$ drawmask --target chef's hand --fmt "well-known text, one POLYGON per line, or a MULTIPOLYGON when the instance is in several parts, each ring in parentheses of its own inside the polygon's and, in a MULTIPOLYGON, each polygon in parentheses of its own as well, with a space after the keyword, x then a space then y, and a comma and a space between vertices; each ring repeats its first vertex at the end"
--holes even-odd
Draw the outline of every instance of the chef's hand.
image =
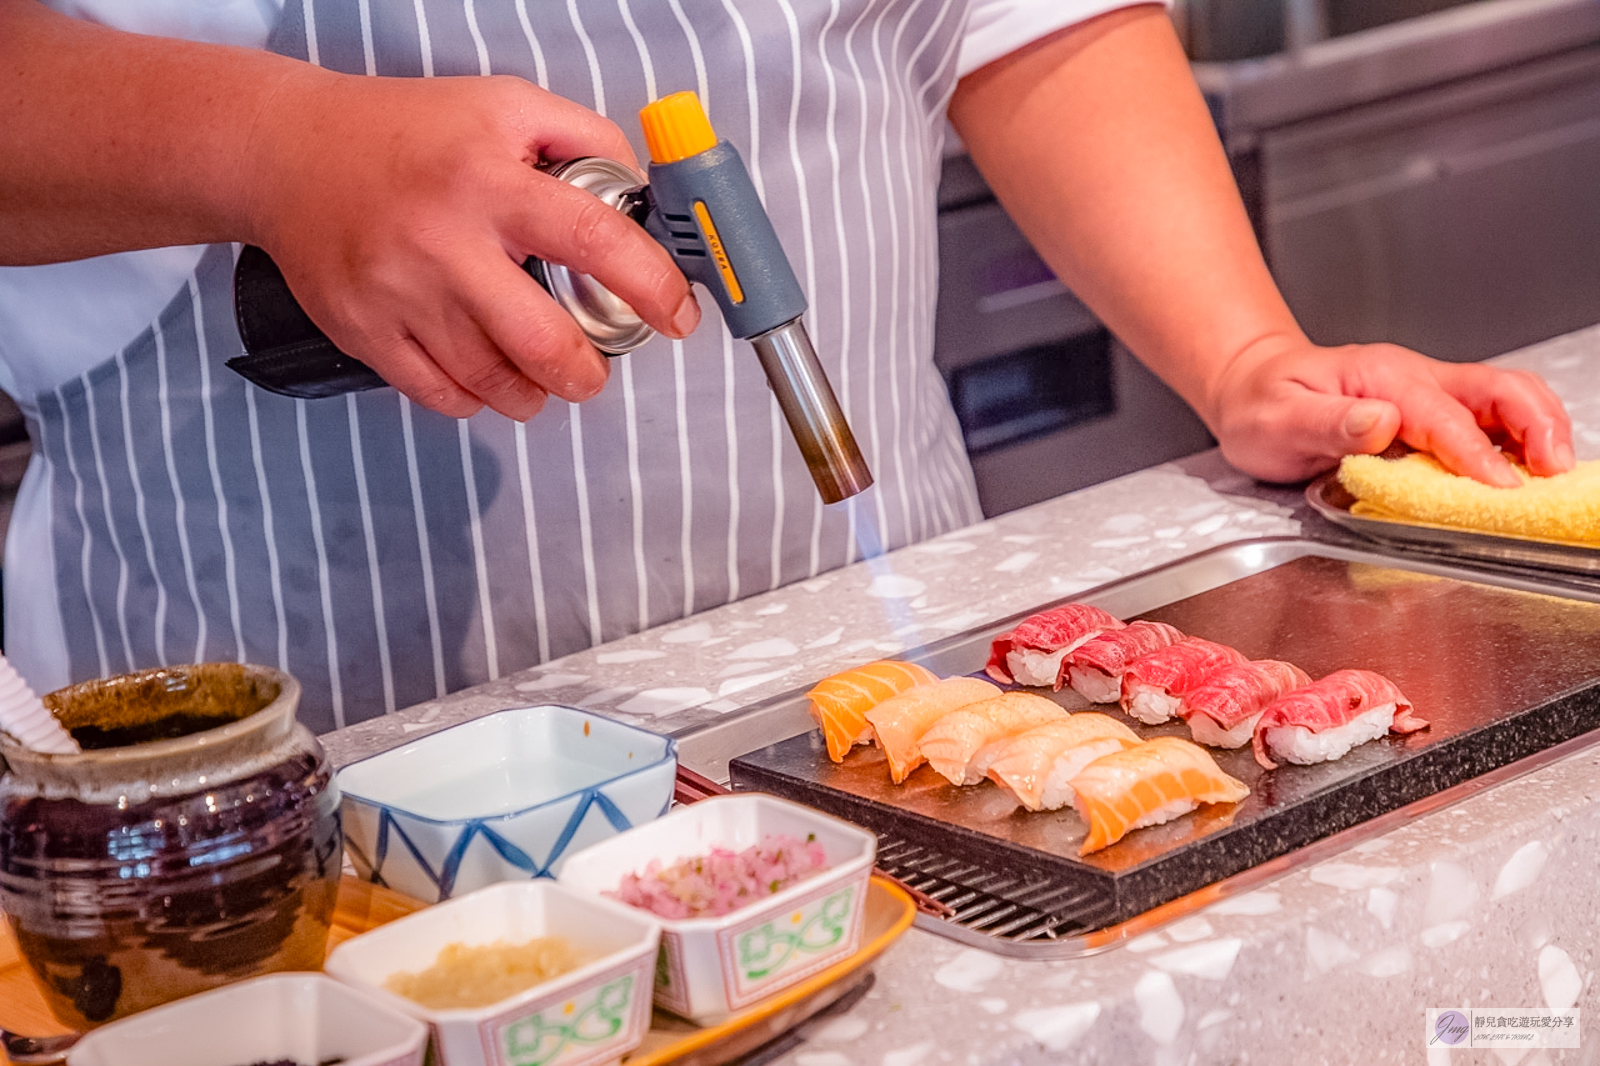
POLYGON ((1482 364, 1441 362, 1391 344, 1370 344, 1321 349, 1298 338, 1268 338, 1239 354, 1210 386, 1207 418, 1226 458, 1240 470, 1267 481, 1297 482, 1331 468, 1346 454, 1377 454, 1396 440, 1437 457, 1449 469, 1495 486, 1515 487, 1521 483, 1496 444, 1520 455, 1532 474, 1546 476, 1572 469, 1574 461, 1569 418, 1561 402, 1540 377, 1525 371, 1500 369, 1482 364))
POLYGON ((686 281, 665 251, 636 224, 590 195, 535 169, 539 162, 602 155, 638 169, 628 142, 613 122, 521 79, 511 77, 414 79, 354 77, 304 66, 288 78, 264 110, 251 143, 252 173, 249 214, 257 242, 272 255, 304 309, 340 348, 359 358, 414 401, 450 416, 465 417, 486 406, 520 421, 537 414, 549 394, 579 402, 601 391, 608 366, 572 319, 518 264, 531 254, 593 276, 636 309, 646 322, 672 337, 688 335, 700 313, 686 281))

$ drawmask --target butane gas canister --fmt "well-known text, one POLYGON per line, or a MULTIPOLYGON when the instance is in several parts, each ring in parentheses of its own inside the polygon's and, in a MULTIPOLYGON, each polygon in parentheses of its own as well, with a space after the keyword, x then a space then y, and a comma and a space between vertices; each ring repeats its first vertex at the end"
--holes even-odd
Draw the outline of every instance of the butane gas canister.
MULTIPOLYGON (((642 320, 630 306, 590 276, 532 256, 522 265, 575 320, 598 350, 611 356, 633 351, 654 336, 656 331, 642 320)), ((642 224, 648 208, 647 195, 641 178, 620 162, 598 157, 586 157, 555 164, 546 172, 588 192, 614 208, 636 218, 642 224)))

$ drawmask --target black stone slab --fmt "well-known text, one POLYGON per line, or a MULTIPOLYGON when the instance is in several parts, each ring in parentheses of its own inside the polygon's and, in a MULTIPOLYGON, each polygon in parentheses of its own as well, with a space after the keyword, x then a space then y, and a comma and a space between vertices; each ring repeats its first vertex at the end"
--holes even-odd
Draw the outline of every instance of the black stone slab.
MULTIPOLYGON (((1600 727, 1600 603, 1537 591, 1537 581, 1507 587, 1498 576, 1389 560, 1376 564, 1345 553, 1307 555, 1127 616, 1167 621, 1188 633, 1229 644, 1251 657, 1294 661, 1316 678, 1343 667, 1371 668, 1392 678, 1432 726, 1425 732, 1370 741, 1336 762, 1266 771, 1256 764, 1249 750, 1213 751, 1221 768, 1248 784, 1252 794, 1237 805, 1209 805, 1162 826, 1141 829, 1089 857, 1076 855, 1086 827, 1072 811, 1028 813, 990 782, 958 789, 925 766, 894 787, 878 750, 856 747, 840 765, 828 761, 819 731, 793 737, 729 761, 734 788, 772 791, 965 861, 1058 881, 1085 929, 1112 924, 1309 843, 1600 727)), ((940 674, 980 673, 995 626, 927 648, 926 658, 940 674)), ((1111 584, 1082 598, 1084 602, 1127 603, 1128 591, 1111 584)), ((1181 722, 1151 728, 1129 721, 1141 735, 1188 735, 1181 722)), ((1036 690, 1077 711, 1090 707, 1074 694, 1036 690)), ((1180 562, 1173 587, 1205 586, 1184 576, 1180 562)), ((805 703, 803 687, 773 702, 805 703)))

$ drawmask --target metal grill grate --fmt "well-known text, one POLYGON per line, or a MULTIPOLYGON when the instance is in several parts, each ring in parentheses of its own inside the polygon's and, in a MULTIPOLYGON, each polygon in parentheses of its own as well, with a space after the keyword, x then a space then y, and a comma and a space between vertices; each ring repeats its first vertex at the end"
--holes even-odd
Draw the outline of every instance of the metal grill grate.
POLYGON ((946 921, 988 937, 1019 943, 1057 940, 1105 927, 1114 919, 1113 907, 1090 888, 1063 886, 1058 878, 975 864, 887 833, 878 834, 877 866, 905 883, 955 909, 955 915, 946 921))

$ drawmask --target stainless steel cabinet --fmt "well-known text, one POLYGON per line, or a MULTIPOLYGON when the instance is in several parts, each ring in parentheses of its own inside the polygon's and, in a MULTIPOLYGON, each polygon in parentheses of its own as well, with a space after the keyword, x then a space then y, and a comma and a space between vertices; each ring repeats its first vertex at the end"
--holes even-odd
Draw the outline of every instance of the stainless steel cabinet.
MULTIPOLYGON (((1284 39, 1273 54, 1195 65, 1196 75, 1209 100, 1272 269, 1292 307, 1313 338, 1324 343, 1390 340, 1451 360, 1481 359, 1600 320, 1600 1, 1572 0, 1282 0, 1284 39)), ((1239 8, 1267 0, 1184 0, 1194 48, 1222 55, 1244 47, 1236 27, 1239 8)))
POLYGON ((1477 360, 1600 320, 1600 51, 1597 46, 1262 133, 1258 144, 1261 235, 1275 276, 1308 333, 1322 343, 1389 340, 1452 360, 1477 360))

